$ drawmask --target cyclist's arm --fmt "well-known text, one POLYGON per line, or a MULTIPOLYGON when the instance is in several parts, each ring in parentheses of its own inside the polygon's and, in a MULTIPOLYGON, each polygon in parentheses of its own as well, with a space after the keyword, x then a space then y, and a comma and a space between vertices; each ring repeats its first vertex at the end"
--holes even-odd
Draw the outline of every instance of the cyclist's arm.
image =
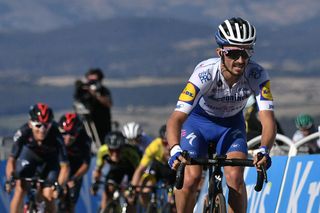
POLYGON ((58 157, 59 161, 60 169, 58 177, 58 182, 61 186, 66 184, 69 176, 69 169, 70 171, 69 163, 68 159, 67 152, 63 139, 59 134, 56 138, 56 142, 58 147, 58 157))
POLYGON ((82 142, 81 150, 82 152, 81 159, 82 157, 82 163, 81 165, 71 178, 71 180, 78 180, 84 176, 87 172, 89 168, 91 160, 91 158, 90 143, 91 143, 89 138, 85 132, 83 131, 82 133, 85 135, 79 135, 82 136, 85 140, 79 142, 82 142))
POLYGON ((262 126, 262 131, 261 146, 266 146, 268 149, 269 150, 271 149, 275 140, 276 134, 277 129, 275 119, 274 112, 269 110, 264 110, 259 112, 259 116, 262 126))
POLYGON ((9 180, 15 170, 15 166, 16 160, 13 156, 9 156, 8 161, 7 159, 6 170, 6 179, 9 180))
POLYGON ((185 121, 187 119, 188 115, 196 105, 199 99, 205 91, 209 88, 211 84, 211 80, 203 80, 199 78, 200 73, 205 73, 212 78, 212 74, 210 73, 210 69, 212 66, 212 60, 207 60, 198 64, 195 69, 193 73, 189 79, 184 89, 181 93, 178 100, 176 107, 174 111, 169 118, 167 124, 167 137, 170 149, 174 146, 180 144, 180 136, 182 125, 185 121))
POLYGON ((23 132, 20 128, 15 134, 13 138, 14 140, 13 146, 12 146, 10 155, 7 161, 6 168, 6 177, 8 181, 11 176, 14 171, 15 173, 16 160, 20 154, 21 151, 23 147, 23 142, 25 139, 23 132))
POLYGON ((102 174, 102 170, 103 166, 96 166, 96 167, 93 171, 92 175, 92 179, 96 182, 99 181, 100 178, 102 174))
POLYGON ((59 185, 65 185, 68 179, 69 173, 69 164, 67 163, 60 163, 60 170, 58 178, 58 181, 59 185))
POLYGON ((104 166, 105 162, 104 157, 108 155, 109 155, 109 151, 107 146, 108 145, 104 144, 99 149, 97 153, 96 161, 96 165, 94 171, 93 169, 92 177, 94 181, 98 181, 100 178, 102 173, 102 169, 104 166))
POLYGON ((174 147, 175 145, 179 145, 180 143, 180 139, 181 129, 183 124, 187 118, 188 116, 186 113, 178 111, 174 111, 169 118, 167 124, 167 138, 169 145, 170 149, 174 147))
POLYGON ((143 165, 140 164, 136 169, 133 176, 131 181, 131 185, 135 186, 139 185, 139 183, 143 174, 147 167, 143 165))
POLYGON ((85 175, 89 168, 89 165, 87 163, 83 163, 73 176, 72 179, 73 180, 78 180, 85 175))

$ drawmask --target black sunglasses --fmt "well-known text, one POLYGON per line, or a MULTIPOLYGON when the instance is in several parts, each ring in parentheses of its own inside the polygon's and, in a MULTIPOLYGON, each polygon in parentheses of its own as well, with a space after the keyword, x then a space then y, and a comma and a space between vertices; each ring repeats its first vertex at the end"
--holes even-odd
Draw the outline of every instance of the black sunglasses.
POLYGON ((222 50, 228 58, 232 59, 233 60, 238 60, 241 56, 243 59, 247 59, 251 57, 253 53, 253 50, 251 49, 222 49, 222 50))
POLYGON ((31 121, 31 125, 36 128, 41 129, 39 128, 44 127, 46 129, 48 129, 49 126, 51 126, 51 123, 44 123, 33 121, 31 121))

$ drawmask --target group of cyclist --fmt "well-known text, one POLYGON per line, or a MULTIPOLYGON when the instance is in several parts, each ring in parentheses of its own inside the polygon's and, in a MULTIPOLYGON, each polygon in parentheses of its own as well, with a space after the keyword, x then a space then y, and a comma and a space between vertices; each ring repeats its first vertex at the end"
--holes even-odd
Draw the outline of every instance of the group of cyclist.
POLYGON ((140 203, 141 209, 145 209, 149 201, 152 188, 160 181, 168 186, 173 186, 175 178, 175 172, 171 170, 167 162, 169 157, 168 144, 166 137, 166 125, 160 126, 159 136, 152 140, 144 132, 139 124, 135 122, 128 122, 123 126, 122 131, 113 131, 106 136, 105 140, 105 144, 100 147, 97 154, 96 166, 93 173, 93 179, 94 183, 91 190, 92 194, 96 194, 103 172, 104 165, 108 163, 110 167, 104 179, 103 185, 104 189, 102 193, 100 208, 102 210, 106 208, 108 204, 113 198, 113 194, 125 180, 128 183, 124 195, 126 198, 128 206, 128 212, 136 212, 136 203, 140 203))
MULTIPOLYGON (((23 207, 23 198, 27 191, 26 183, 22 179, 34 177, 45 180, 39 189, 42 195, 39 200, 45 201, 45 212, 74 212, 81 188, 83 176, 88 172, 92 155, 91 148, 92 139, 88 135, 84 127, 83 122, 75 112, 67 112, 60 117, 59 121, 55 123, 53 111, 46 103, 37 103, 29 109, 29 120, 15 133, 12 151, 8 159, 6 169, 6 189, 9 193, 14 185, 14 194, 10 206, 10 212, 20 212, 23 207)), ((153 140, 144 133, 140 125, 135 122, 128 122, 122 127, 122 131, 112 131, 107 134, 96 156, 96 166, 92 174, 93 184, 98 183, 102 180, 102 169, 107 162, 111 167, 104 178, 100 209, 105 209, 108 202, 112 197, 115 187, 120 185, 126 176, 130 188, 129 205, 129 212, 134 212, 135 205, 138 199, 136 195, 142 193, 136 193, 140 188, 135 187, 144 185, 144 180, 148 182, 148 187, 160 180, 170 180, 167 184, 173 184, 174 174, 167 164, 168 154, 165 125, 160 128, 159 136, 153 140)), ((97 193, 93 188, 92 194, 97 193)))
POLYGON ((26 183, 23 182, 23 178, 27 178, 36 177, 45 181, 41 188, 43 198, 47 212, 56 212, 56 208, 55 199, 60 195, 63 202, 59 202, 58 209, 65 209, 72 213, 78 198, 82 183, 82 178, 88 170, 90 165, 91 155, 90 147, 91 141, 84 128, 82 122, 79 118, 76 113, 69 112, 62 115, 58 123, 54 121, 54 117, 52 109, 46 104, 42 103, 38 103, 30 108, 29 115, 29 121, 20 128, 14 135, 14 142, 11 154, 7 162, 6 171, 7 185, 6 190, 10 193, 13 179, 15 179, 14 195, 10 205, 10 212, 18 212, 22 207, 23 198, 26 192, 26 183))
MULTIPOLYGON (((93 181, 92 194, 97 193, 97 186, 101 183, 104 165, 108 164, 110 168, 104 179, 100 210, 105 209, 115 190, 126 178, 128 185, 126 196, 129 212, 134 212, 134 206, 139 201, 144 208, 149 200, 150 190, 160 181, 172 186, 175 180, 175 171, 181 163, 188 164, 190 160, 183 154, 186 150, 190 157, 207 157, 209 144, 215 143, 217 154, 225 155, 229 158, 235 158, 246 159, 248 154, 246 128, 243 111, 250 96, 254 96, 261 126, 261 143, 257 151, 263 158, 254 157, 254 163, 259 171, 264 167, 268 169, 272 164, 268 151, 272 148, 277 130, 269 75, 262 67, 251 59, 256 41, 256 30, 254 26, 242 18, 230 18, 220 24, 215 34, 215 38, 218 45, 216 52, 218 57, 199 62, 179 97, 175 110, 168 119, 167 123, 160 128, 158 137, 153 140, 144 133, 140 125, 135 122, 130 122, 124 125, 121 131, 111 131, 105 136, 100 134, 101 145, 96 154, 96 165, 92 175, 93 181)), ((30 118, 15 134, 12 152, 7 162, 6 173, 7 180, 16 179, 15 192, 10 205, 11 212, 17 212, 22 206, 23 197, 25 193, 25 185, 20 178, 37 175, 46 180, 42 187, 43 198, 46 203, 46 212, 55 212, 57 208, 54 201, 58 196, 67 201, 58 205, 59 208, 68 208, 72 212, 79 196, 83 176, 87 173, 90 163, 92 138, 88 136, 81 119, 77 114, 72 112, 64 114, 57 124, 54 120, 53 111, 47 104, 39 103, 31 107, 29 112, 30 118)), ((182 190, 175 190, 175 200, 178 213, 192 212, 195 204, 198 189, 201 182, 203 167, 199 165, 187 165, 185 169, 185 176, 182 190)), ((226 166, 224 171, 229 191, 228 212, 246 212, 247 195, 243 175, 244 171, 243 167, 234 167, 226 166)), ((110 92, 106 89, 97 90, 97 85, 102 89, 100 82, 103 78, 97 70, 89 72, 87 77, 91 79, 92 85, 83 85, 79 83, 79 99, 86 99, 82 89, 94 86, 92 95, 109 109, 112 105, 110 92)), ((300 117, 296 123, 300 130, 300 135, 310 128, 309 121, 305 127, 300 117)), ((105 129, 110 130, 111 123, 105 129)), ((100 116, 92 114, 93 118, 100 116)), ((10 191, 10 184, 6 189, 10 191)))

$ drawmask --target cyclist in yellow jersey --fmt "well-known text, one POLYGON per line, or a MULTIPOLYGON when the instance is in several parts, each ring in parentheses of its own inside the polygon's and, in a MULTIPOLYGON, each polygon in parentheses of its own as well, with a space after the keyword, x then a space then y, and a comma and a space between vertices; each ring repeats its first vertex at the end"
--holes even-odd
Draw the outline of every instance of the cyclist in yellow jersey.
MULTIPOLYGON (((105 140, 105 144, 100 147, 97 154, 96 167, 93 173, 93 180, 98 183, 102 174, 102 170, 106 162, 110 164, 110 169, 105 178, 105 189, 102 195, 100 209, 105 209, 106 205, 111 198, 112 200, 113 193, 115 189, 111 187, 109 187, 107 183, 114 183, 120 185, 125 175, 127 175, 129 182, 132 177, 136 167, 138 166, 140 159, 140 155, 138 149, 128 144, 125 144, 125 139, 121 132, 111 132, 106 136, 105 140)), ((91 190, 92 195, 96 193, 95 190, 91 190)))
MULTIPOLYGON (((144 154, 137 168, 134 173, 131 183, 134 189, 134 186, 153 186, 160 180, 168 184, 173 185, 175 178, 175 171, 170 169, 167 163, 169 157, 169 153, 168 144, 166 137, 166 127, 164 124, 159 131, 159 137, 153 140, 145 150, 144 154)), ((149 200, 148 194, 152 190, 149 188, 144 188, 141 192, 140 201, 143 206, 146 206, 149 200)), ((136 189, 140 192, 140 187, 136 189)))

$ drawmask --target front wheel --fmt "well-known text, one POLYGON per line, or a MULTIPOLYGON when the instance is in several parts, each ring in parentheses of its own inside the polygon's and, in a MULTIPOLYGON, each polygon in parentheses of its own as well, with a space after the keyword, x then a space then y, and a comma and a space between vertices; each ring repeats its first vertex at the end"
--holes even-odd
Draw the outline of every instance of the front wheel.
POLYGON ((120 213, 121 211, 121 207, 118 202, 114 201, 112 201, 108 203, 106 207, 103 211, 103 213, 120 213))
POLYGON ((157 213, 158 212, 157 205, 154 203, 149 203, 146 210, 146 213, 157 213))
POLYGON ((36 203, 30 202, 29 203, 24 205, 24 207, 23 212, 26 213, 37 213, 38 211, 37 212, 37 208, 35 204, 36 203))
POLYGON ((205 213, 208 213, 209 212, 209 208, 208 195, 206 195, 204 200, 203 207, 203 211, 201 212, 205 213))
POLYGON ((176 213, 177 212, 176 209, 175 204, 169 203, 168 203, 164 206, 163 213, 176 213))

